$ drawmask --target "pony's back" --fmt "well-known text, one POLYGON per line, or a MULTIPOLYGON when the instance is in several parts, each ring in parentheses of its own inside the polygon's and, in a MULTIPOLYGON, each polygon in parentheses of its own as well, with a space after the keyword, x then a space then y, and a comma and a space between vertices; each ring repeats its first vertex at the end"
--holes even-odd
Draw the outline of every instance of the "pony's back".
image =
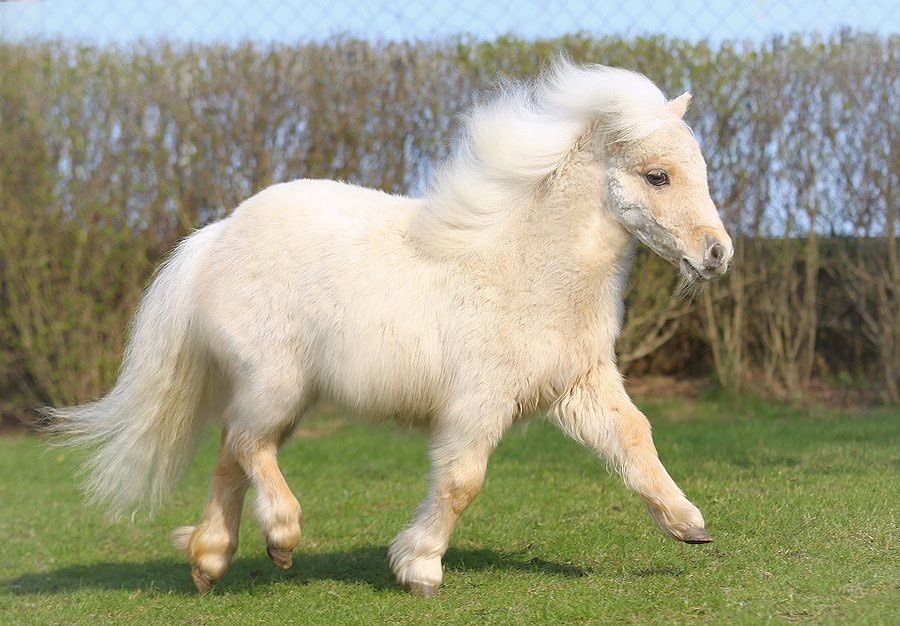
POLYGON ((198 295, 211 348, 229 377, 238 381, 260 366, 259 346, 266 346, 265 371, 253 375, 290 380, 318 397, 335 401, 366 414, 389 414, 407 421, 424 421, 446 391, 440 388, 446 315, 455 285, 452 274, 434 259, 422 257, 408 239, 408 227, 422 202, 332 181, 302 180, 272 186, 242 204, 225 223, 220 241, 208 252, 204 271, 207 275, 198 295))

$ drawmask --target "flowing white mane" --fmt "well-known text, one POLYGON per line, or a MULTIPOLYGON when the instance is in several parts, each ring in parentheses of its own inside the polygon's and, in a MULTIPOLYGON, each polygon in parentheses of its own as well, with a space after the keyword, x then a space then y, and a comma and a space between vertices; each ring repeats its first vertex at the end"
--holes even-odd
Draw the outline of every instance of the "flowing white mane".
POLYGON ((447 250, 470 250, 489 245, 500 229, 548 176, 563 164, 581 137, 594 127, 612 142, 639 140, 649 135, 673 115, 662 92, 644 75, 626 70, 596 65, 578 66, 561 58, 541 77, 534 81, 505 85, 496 99, 475 107, 466 118, 464 132, 455 154, 437 174, 426 195, 425 206, 413 226, 413 236, 447 250))

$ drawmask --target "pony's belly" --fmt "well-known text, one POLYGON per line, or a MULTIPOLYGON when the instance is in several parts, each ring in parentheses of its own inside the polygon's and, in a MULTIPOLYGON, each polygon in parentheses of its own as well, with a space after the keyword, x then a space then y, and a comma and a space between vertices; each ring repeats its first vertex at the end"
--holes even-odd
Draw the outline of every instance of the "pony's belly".
POLYGON ((404 423, 417 424, 428 424, 435 413, 445 402, 447 395, 440 383, 440 360, 425 345, 422 337, 399 337, 370 336, 364 340, 358 335, 359 341, 334 344, 321 356, 315 376, 320 395, 350 409, 364 417, 393 418, 404 423))

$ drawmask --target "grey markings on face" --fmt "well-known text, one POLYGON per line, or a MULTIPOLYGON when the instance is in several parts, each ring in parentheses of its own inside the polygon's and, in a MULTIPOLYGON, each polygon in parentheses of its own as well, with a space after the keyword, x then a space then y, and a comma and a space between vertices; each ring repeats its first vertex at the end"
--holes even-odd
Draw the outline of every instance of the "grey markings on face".
POLYGON ((624 187, 615 177, 611 177, 608 182, 608 190, 612 203, 612 210, 617 219, 624 225, 626 229, 658 254, 667 260, 677 264, 681 256, 676 239, 656 218, 650 207, 627 197, 624 187))

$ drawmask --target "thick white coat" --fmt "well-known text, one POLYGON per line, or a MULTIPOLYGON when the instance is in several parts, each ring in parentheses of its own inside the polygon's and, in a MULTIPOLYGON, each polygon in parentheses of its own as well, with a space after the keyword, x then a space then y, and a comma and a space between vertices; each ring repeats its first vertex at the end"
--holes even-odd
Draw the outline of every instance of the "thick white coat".
MULTIPOLYGON (((300 508, 284 504, 293 497, 262 488, 279 481, 252 455, 280 442, 314 401, 332 400, 366 416, 388 417, 433 429, 433 485, 413 524, 393 543, 392 564, 401 582, 428 593, 440 583, 440 561, 457 516, 478 490, 489 452, 512 422, 546 410, 564 430, 609 459, 643 497, 664 531, 686 541, 704 522, 657 462, 646 422, 623 392, 613 353, 623 314, 622 296, 634 234, 680 268, 689 281, 724 273, 732 248, 707 191, 703 158, 682 118, 689 96, 668 102, 651 82, 639 74, 598 66, 578 67, 562 60, 540 81, 509 86, 495 99, 472 110, 455 156, 440 170, 424 198, 410 199, 332 181, 302 180, 274 185, 242 203, 230 216, 186 238, 159 272, 138 310, 119 381, 107 396, 90 405, 50 411, 60 429, 76 442, 98 445, 88 469, 88 491, 118 512, 162 499, 187 463, 206 424, 220 419, 228 432, 222 451, 261 489, 255 512, 271 546, 290 555, 293 531, 300 508), (672 179, 664 190, 647 184, 647 170, 666 170, 672 179)), ((223 573, 231 554, 206 567, 198 531, 189 526, 178 540, 194 561, 195 581, 201 590, 223 573)), ((236 546, 236 524, 227 522, 223 537, 236 546)), ((214 483, 210 507, 221 489, 214 483)))

